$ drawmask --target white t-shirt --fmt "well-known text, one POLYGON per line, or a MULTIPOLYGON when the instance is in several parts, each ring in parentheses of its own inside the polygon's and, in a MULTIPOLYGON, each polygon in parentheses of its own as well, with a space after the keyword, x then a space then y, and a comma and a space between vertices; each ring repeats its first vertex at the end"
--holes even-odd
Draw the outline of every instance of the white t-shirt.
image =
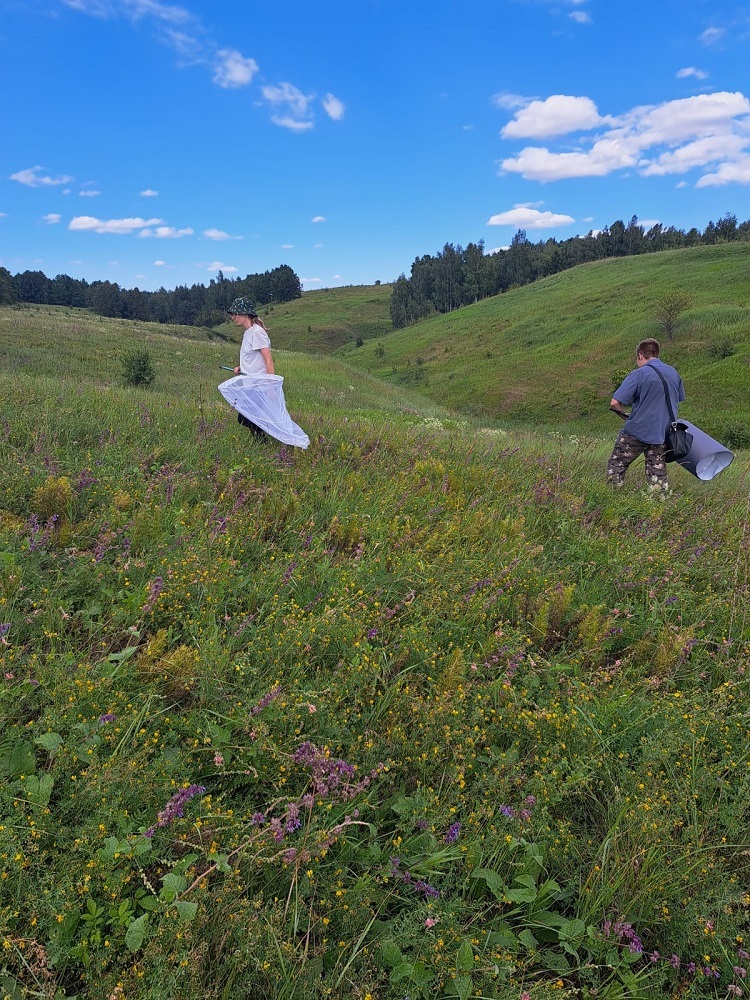
POLYGON ((270 339, 266 331, 259 324, 254 324, 245 330, 242 341, 240 352, 240 362, 239 366, 242 374, 266 374, 267 370, 265 361, 261 353, 261 348, 270 348, 270 339))

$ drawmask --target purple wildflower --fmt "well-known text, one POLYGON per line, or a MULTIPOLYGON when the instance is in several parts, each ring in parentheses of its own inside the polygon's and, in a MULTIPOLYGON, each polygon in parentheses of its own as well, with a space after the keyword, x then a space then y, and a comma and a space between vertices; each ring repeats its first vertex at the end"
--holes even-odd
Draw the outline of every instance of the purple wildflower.
POLYGON ((98 720, 100 724, 104 725, 115 721, 116 717, 115 713, 107 713, 101 715, 98 720))
POLYGON ((251 708, 250 713, 252 717, 258 714, 281 694, 281 685, 277 685, 264 695, 256 705, 251 708))
POLYGON ((448 844, 454 843, 458 839, 461 828, 461 822, 454 822, 449 828, 445 836, 445 842, 448 844))
POLYGON ((141 608, 142 612, 150 612, 163 589, 163 580, 161 576, 156 576, 150 585, 148 598, 141 608))
POLYGON ((251 824, 257 826, 263 825, 266 820, 265 814, 261 812, 257 812, 252 815, 251 820, 251 824))
POLYGON ((0 623, 0 638, 6 636, 10 628, 10 623, 0 623))
POLYGON ((156 823, 143 834, 150 839, 153 835, 156 828, 163 828, 184 815, 184 806, 195 796, 205 792, 205 787, 193 784, 185 788, 179 789, 169 800, 164 807, 158 814, 156 823))
POLYGON ((671 966, 675 969, 679 971, 681 964, 680 958, 676 954, 672 954, 670 961, 671 966))

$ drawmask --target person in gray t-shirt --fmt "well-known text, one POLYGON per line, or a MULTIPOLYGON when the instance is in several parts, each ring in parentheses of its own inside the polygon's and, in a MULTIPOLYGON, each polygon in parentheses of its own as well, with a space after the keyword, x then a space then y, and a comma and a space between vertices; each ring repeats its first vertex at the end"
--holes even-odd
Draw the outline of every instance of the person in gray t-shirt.
POLYGON ((640 454, 644 454, 646 479, 649 486, 667 488, 667 468, 665 460, 665 433, 670 421, 663 382, 653 369, 657 369, 666 382, 674 414, 676 419, 679 402, 686 398, 680 374, 672 367, 659 360, 660 344, 654 338, 640 341, 636 349, 637 368, 629 373, 615 392, 609 408, 627 419, 619 433, 607 466, 607 481, 616 486, 623 485, 627 469, 640 454), (631 410, 628 415, 623 407, 631 404, 631 410))

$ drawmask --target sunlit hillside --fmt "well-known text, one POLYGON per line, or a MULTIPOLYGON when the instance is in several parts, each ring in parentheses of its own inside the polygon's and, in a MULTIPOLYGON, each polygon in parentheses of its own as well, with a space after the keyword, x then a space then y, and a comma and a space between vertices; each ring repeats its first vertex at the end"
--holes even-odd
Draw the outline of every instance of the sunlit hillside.
POLYGON ((584 265, 448 314, 435 317, 357 348, 349 343, 337 353, 345 360, 394 384, 410 385, 418 392, 467 413, 509 421, 603 431, 612 426, 607 407, 616 374, 633 367, 633 347, 644 337, 656 336, 663 341, 663 358, 681 371, 688 395, 683 414, 719 437, 729 432, 750 443, 750 243, 734 243, 603 261, 584 265), (685 295, 685 307, 676 320, 673 341, 665 338, 657 320, 659 302, 677 290, 685 295))

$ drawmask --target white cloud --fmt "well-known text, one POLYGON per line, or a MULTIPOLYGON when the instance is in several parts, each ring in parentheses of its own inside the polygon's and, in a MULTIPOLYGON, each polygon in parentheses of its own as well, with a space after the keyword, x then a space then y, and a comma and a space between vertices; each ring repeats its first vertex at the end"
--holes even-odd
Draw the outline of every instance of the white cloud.
POLYGON ((289 250, 294 248, 294 244, 283 244, 279 246, 281 247, 280 248, 285 250, 289 250))
POLYGON ((705 30, 700 37, 700 41, 705 45, 714 45, 720 42, 724 37, 726 33, 726 29, 714 27, 705 30))
POLYGON ((325 245, 322 243, 317 243, 315 244, 314 245, 314 249, 319 249, 323 247, 325 245))
POLYGON ((682 174, 696 167, 700 167, 741 156, 748 143, 747 138, 729 135, 718 135, 704 138, 686 144, 671 152, 665 152, 641 171, 644 176, 656 176, 670 174, 682 174))
POLYGON ((244 57, 235 49, 221 49, 216 54, 216 62, 214 68, 213 82, 224 89, 235 89, 243 87, 249 84, 259 69, 257 62, 253 59, 244 57))
POLYGON ((39 175, 45 168, 41 166, 37 165, 36 166, 22 170, 10 175, 10 179, 18 182, 26 186, 33 187, 55 186, 68 184, 74 179, 70 176, 65 175, 55 178, 48 175, 39 175))
POLYGON ((535 229, 552 228, 570 224, 575 221, 571 216, 556 214, 549 212, 541 212, 536 209, 525 206, 517 206, 511 210, 492 216, 486 225, 507 225, 525 229, 535 229))
POLYGON ((165 266, 166 266, 166 262, 162 260, 156 260, 153 262, 154 266, 160 267, 165 266))
MULTIPOLYGON (((605 176, 617 170, 636 168, 644 176, 684 172, 698 168, 737 161, 750 145, 750 100, 741 93, 717 92, 666 102, 657 106, 636 107, 618 118, 601 116, 600 122, 609 124, 611 128, 591 138, 579 137, 575 144, 559 151, 546 147, 526 147, 515 156, 502 160, 502 171, 520 173, 524 178, 545 182, 567 178, 605 176)), ((518 125, 515 134, 524 135, 535 130, 541 135, 547 126, 551 98, 545 102, 535 102, 539 107, 530 118, 524 117, 534 106, 524 110, 504 130, 503 135, 513 137, 512 126, 518 125)), ((581 112, 581 128, 585 130, 591 126, 585 115, 586 105, 578 104, 561 106, 569 111, 568 124, 573 121, 577 110, 581 112)), ((716 174, 727 180, 702 183, 728 183, 731 178, 744 183, 744 171, 727 169, 716 174)), ((589 99, 566 99, 572 102, 589 99)))
POLYGON ((576 97, 564 95, 554 95, 543 101, 535 100, 517 112, 515 118, 504 127, 500 134, 505 138, 547 138, 581 130, 590 130, 610 121, 611 119, 601 117, 594 102, 586 97, 576 97))
POLYGON ((79 196, 84 197, 95 197, 100 196, 101 192, 97 190, 83 190, 79 192, 79 196))
POLYGON ((214 261, 206 268, 208 271, 215 272, 220 270, 224 273, 232 273, 236 272, 240 269, 236 266, 224 264, 222 261, 214 261))
POLYGON ((730 183, 750 184, 750 156, 745 156, 742 160, 721 164, 715 172, 706 174, 697 181, 695 187, 700 188, 712 186, 721 186, 730 183))
POLYGON ((568 17, 578 23, 583 24, 588 24, 592 23, 592 18, 588 13, 581 11, 576 11, 569 13, 568 17))
POLYGON ((50 213, 42 217, 47 224, 58 224, 61 220, 61 215, 54 213, 50 213))
POLYGON ((687 67, 679 69, 676 75, 677 79, 681 79, 693 77, 699 80, 703 80, 708 77, 708 73, 694 67, 687 67))
POLYGON ((325 216, 319 215, 312 218, 312 223, 322 223, 327 221, 325 216))
POLYGON ((244 238, 241 236, 233 236, 217 228, 210 228, 203 231, 202 235, 209 239, 217 241, 230 240, 240 240, 244 238))
POLYGON ((159 224, 164 220, 156 219, 145 220, 140 218, 130 218, 106 220, 101 220, 94 217, 80 216, 72 219, 68 226, 68 230, 81 231, 91 231, 99 233, 122 234, 127 234, 146 227, 159 224))
POLYGON ((301 283, 307 285, 305 284, 321 283, 321 279, 318 277, 311 278, 301 278, 301 283))
POLYGON ((140 196, 149 198, 158 196, 159 192, 155 190, 151 189, 145 189, 140 192, 140 196))
POLYGON ((4 218, 8 216, 8 213, 2 212, 0 212, 0 218, 4 218))
POLYGON ((177 229, 175 227, 163 226, 159 226, 153 230, 150 228, 145 228, 139 233, 139 237, 144 238, 154 237, 160 239, 174 239, 192 235, 195 231, 191 228, 177 229))
POLYGON ((333 94, 329 93, 324 96, 322 101, 324 109, 330 118, 336 121, 343 119, 345 112, 345 104, 333 95, 333 94))
POLYGON ((262 94, 265 100, 274 108, 279 109, 272 117, 272 121, 279 126, 295 131, 309 130, 313 127, 311 103, 315 95, 305 95, 297 88, 288 82, 283 82, 277 86, 267 85, 262 88, 262 94), (281 113, 283 108, 287 113, 281 113))
POLYGON ((514 110, 525 107, 530 104, 532 99, 507 92, 501 92, 494 95, 491 99, 491 104, 496 107, 508 110, 514 110))

